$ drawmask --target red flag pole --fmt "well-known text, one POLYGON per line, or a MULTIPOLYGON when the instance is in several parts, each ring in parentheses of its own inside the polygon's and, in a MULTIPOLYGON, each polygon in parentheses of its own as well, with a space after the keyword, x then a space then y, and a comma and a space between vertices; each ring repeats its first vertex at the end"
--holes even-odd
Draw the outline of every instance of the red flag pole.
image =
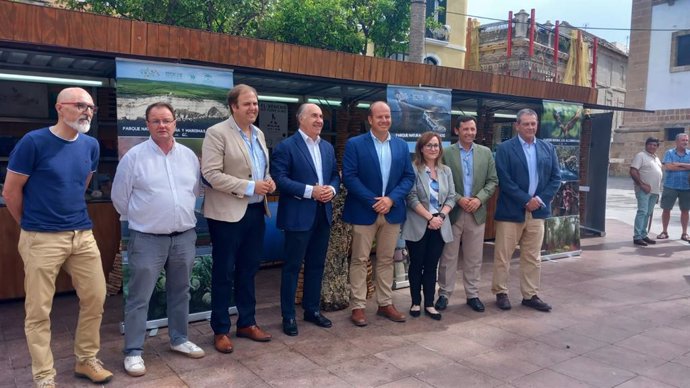
POLYGON ((597 48, 599 45, 599 40, 600 39, 595 36, 594 38, 594 42, 592 48, 592 87, 595 88, 597 87, 597 48))
POLYGON ((534 55, 534 39, 536 22, 535 21, 535 10, 533 7, 531 10, 530 22, 529 43, 529 52, 530 64, 529 77, 531 80, 532 76, 532 59, 534 55))
POLYGON ((557 82, 558 76, 559 54, 559 22, 557 19, 555 23, 554 36, 554 75, 553 82, 557 82))

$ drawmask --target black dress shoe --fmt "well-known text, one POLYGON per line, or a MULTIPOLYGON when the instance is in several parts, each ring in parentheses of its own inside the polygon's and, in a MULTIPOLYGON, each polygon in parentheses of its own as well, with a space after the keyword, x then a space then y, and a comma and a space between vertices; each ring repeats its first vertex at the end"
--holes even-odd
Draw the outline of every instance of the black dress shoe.
POLYGON ((522 301, 522 305, 533 308, 539 311, 545 312, 549 312, 552 308, 551 306, 544 302, 536 295, 535 295, 531 297, 533 298, 527 299, 523 299, 522 301))
POLYGON ((634 240, 633 241, 634 245, 643 246, 648 246, 648 244, 642 239, 636 239, 634 240))
POLYGON ((332 327, 332 323, 329 319, 322 315, 318 312, 314 313, 309 313, 305 312, 304 315, 304 319, 305 321, 313 323, 320 327, 327 328, 328 328, 332 327))
POLYGON ((290 319, 283 319, 283 323, 282 324, 284 333, 289 336, 297 336, 298 334, 298 329, 296 319, 292 318, 290 319))
POLYGON ((496 304, 499 309, 506 310, 510 310, 512 306, 511 305, 508 297, 507 294, 503 293, 499 293, 497 294, 496 295, 496 304))
POLYGON ((442 295, 440 295, 436 302, 434 306, 437 310, 442 311, 446 309, 448 304, 448 299, 446 296, 442 295))
POLYGON ((471 298, 467 299, 467 305, 471 307, 474 311, 479 312, 483 312, 485 311, 485 307, 484 305, 479 298, 475 297, 476 298, 471 298))
POLYGON ((437 312, 435 313, 428 311, 428 308, 431 308, 429 307, 425 307, 424 311, 425 315, 435 320, 440 321, 442 318, 442 314, 437 312))
POLYGON ((421 314, 421 309, 419 305, 412 305, 409 311, 409 315, 416 318, 417 316, 418 318, 421 314), (419 309, 413 310, 412 307, 414 307, 416 306, 419 309))
POLYGON ((656 241, 648 237, 644 237, 643 240, 645 242, 648 244, 652 245, 656 244, 656 241))

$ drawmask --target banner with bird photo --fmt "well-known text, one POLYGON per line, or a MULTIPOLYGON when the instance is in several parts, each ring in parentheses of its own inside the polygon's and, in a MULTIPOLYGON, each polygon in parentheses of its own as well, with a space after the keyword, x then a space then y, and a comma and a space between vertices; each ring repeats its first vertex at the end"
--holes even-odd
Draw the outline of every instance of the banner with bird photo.
MULTIPOLYGON (((229 111, 226 101, 227 92, 234 84, 232 70, 199 66, 116 58, 118 151, 119 160, 134 146, 147 140, 150 136, 146 121, 146 109, 151 103, 162 102, 170 104, 175 111, 175 141, 188 147, 200 158, 203 139, 207 128, 227 118, 229 111)), ((210 316, 211 259, 208 226, 202 213, 203 189, 195 205, 197 241, 197 251, 191 280, 190 321, 206 319, 210 316)), ((149 329, 167 326, 165 277, 165 270, 160 274, 149 303, 147 325, 149 329)), ((129 238, 128 224, 124 220, 121 224, 122 238, 122 285, 125 302, 128 295, 129 266, 126 249, 129 238)))
POLYGON ((575 256, 581 254, 580 239, 579 214, 579 191, 581 120, 583 109, 581 104, 568 103, 556 101, 544 101, 539 133, 540 138, 553 144, 557 155, 562 183, 551 204, 551 217, 545 221, 545 231, 542 249, 542 257, 547 260, 557 258, 575 256))

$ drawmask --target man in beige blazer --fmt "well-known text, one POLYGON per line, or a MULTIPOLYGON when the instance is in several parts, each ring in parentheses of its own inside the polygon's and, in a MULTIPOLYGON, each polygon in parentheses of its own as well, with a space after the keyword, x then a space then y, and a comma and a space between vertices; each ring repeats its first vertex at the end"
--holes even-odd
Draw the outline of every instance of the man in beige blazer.
POLYGON ((443 161, 452 171, 457 195, 457 206, 450 212, 450 219, 452 224, 453 240, 445 245, 440 261, 438 278, 439 288, 439 297, 435 305, 436 309, 443 310, 447 307, 449 299, 454 290, 457 273, 458 262, 462 261, 464 287, 468 305, 475 311, 482 312, 486 309, 479 298, 478 289, 481 271, 486 214, 486 203, 495 192, 498 181, 495 164, 491 150, 474 142, 476 135, 476 120, 472 117, 461 117, 454 131, 459 137, 459 142, 444 149, 443 161))
POLYGON ((275 190, 275 184, 269 174, 269 154, 262 131, 253 125, 258 115, 258 96, 256 90, 240 83, 228 92, 228 103, 231 113, 230 118, 209 128, 206 132, 202 148, 201 171, 206 185, 203 211, 208 223, 212 246, 213 265, 212 270, 212 301, 211 326, 214 332, 214 346, 219 352, 229 353, 234 350, 229 334, 231 325, 228 310, 233 295, 238 314, 236 335, 261 342, 271 341, 271 335, 257 326, 255 319, 255 276, 259 267, 265 227, 264 215, 269 214, 265 195, 275 190))

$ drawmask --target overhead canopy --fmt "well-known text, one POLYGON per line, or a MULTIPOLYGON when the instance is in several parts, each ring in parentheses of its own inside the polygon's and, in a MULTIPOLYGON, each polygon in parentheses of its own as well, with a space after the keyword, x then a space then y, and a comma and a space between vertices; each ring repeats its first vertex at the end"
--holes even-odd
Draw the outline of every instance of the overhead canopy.
POLYGON ((251 84, 262 94, 294 96, 302 100, 313 98, 324 101, 368 102, 385 99, 386 85, 420 86, 452 89, 454 110, 476 112, 480 106, 494 113, 512 113, 526 106, 538 110, 543 99, 560 100, 579 103, 594 109, 625 110, 631 109, 596 105, 596 89, 535 80, 364 56, 161 25, 61 9, 0 0, 0 71, 58 74, 100 78, 109 83, 114 77, 114 58, 123 57, 202 65, 233 69, 235 82, 251 84))

